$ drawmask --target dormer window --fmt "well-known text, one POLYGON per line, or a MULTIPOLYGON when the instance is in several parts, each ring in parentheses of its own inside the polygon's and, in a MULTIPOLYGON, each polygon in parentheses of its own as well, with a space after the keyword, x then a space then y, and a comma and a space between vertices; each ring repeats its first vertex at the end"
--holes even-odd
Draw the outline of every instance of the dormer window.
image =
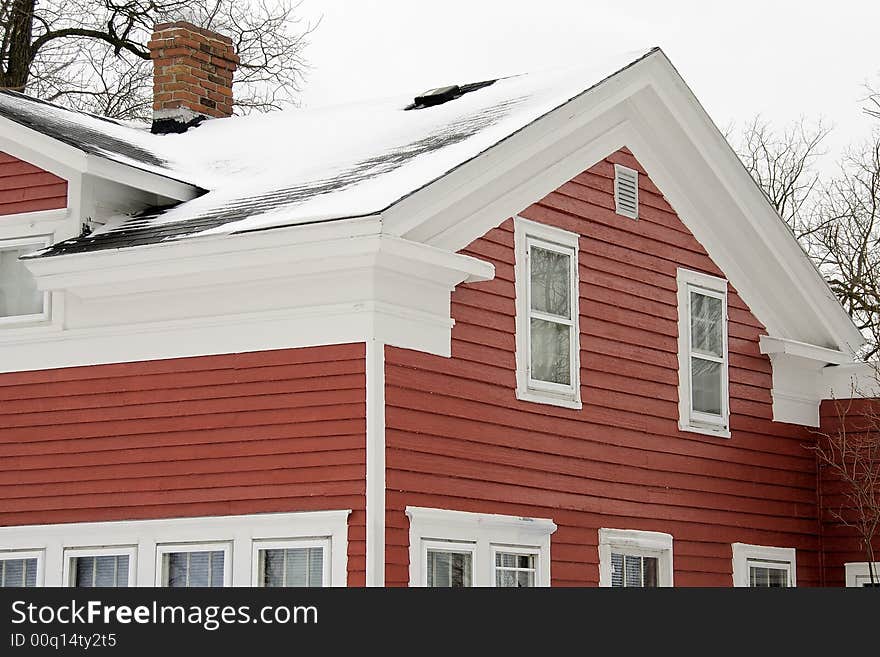
POLYGON ((0 326, 45 321, 49 315, 49 294, 38 290, 35 280, 19 257, 44 248, 50 242, 46 237, 30 237, 29 238, 0 240, 0 326))

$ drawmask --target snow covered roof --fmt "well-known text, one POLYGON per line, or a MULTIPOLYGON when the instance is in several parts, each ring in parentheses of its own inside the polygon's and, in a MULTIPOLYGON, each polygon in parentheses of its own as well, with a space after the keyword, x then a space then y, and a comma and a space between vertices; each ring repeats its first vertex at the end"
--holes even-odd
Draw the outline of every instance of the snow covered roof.
POLYGON ((401 97, 309 110, 298 109, 208 121, 182 134, 154 135, 133 125, 69 111, 16 94, 0 94, 0 115, 94 154, 195 185, 207 193, 169 208, 154 208, 133 217, 118 217, 87 236, 59 243, 37 255, 53 255, 143 245, 203 235, 227 234, 377 214, 512 135, 539 118, 655 51, 650 50, 627 54, 578 68, 512 76, 480 86, 445 104, 410 110, 414 98, 423 88, 401 97))

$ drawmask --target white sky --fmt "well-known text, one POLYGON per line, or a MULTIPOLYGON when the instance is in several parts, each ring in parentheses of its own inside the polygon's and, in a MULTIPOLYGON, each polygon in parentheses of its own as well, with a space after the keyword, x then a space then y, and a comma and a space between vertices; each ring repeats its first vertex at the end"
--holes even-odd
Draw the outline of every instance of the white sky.
POLYGON ((802 117, 823 117, 836 127, 828 146, 834 154, 847 143, 867 138, 872 123, 860 110, 867 80, 880 84, 880 0, 726 0, 454 0, 303 0, 299 14, 310 20, 322 19, 305 54, 312 66, 301 101, 307 108, 430 88, 573 64, 595 57, 657 45, 663 49, 721 128, 759 113, 778 125, 802 117))

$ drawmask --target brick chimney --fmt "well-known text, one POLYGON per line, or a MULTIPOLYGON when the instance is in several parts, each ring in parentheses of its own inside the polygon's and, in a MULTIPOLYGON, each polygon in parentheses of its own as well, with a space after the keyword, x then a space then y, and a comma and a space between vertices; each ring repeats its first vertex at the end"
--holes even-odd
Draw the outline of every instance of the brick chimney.
POLYGON ((153 133, 179 133, 209 118, 227 117, 232 115, 232 91, 233 75, 239 62, 230 38, 182 21, 156 25, 148 46, 154 66, 153 133))

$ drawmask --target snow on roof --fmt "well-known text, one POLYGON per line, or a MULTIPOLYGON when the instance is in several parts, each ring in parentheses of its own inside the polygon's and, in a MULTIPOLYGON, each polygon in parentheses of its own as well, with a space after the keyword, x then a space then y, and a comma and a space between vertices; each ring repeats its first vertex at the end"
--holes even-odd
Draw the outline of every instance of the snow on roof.
POLYGON ((52 120, 79 123, 74 139, 84 139, 89 147, 115 160, 135 160, 137 166, 198 185, 208 193, 170 208, 157 208, 134 217, 118 217, 88 236, 62 242, 41 253, 48 255, 141 245, 200 235, 225 234, 376 214, 466 162, 654 50, 626 54, 584 67, 507 77, 436 106, 407 110, 420 88, 407 96, 318 109, 298 109, 208 121, 182 134, 155 135, 115 122, 45 106, 52 120), (117 140, 110 147, 105 139, 117 140))

